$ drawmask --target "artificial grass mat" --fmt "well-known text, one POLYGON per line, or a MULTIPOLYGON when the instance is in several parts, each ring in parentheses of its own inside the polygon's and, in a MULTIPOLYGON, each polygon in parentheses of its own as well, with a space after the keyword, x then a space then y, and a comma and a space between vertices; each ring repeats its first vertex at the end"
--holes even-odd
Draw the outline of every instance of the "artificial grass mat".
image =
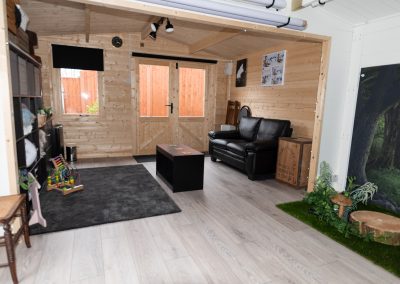
MULTIPOLYGON (((309 225, 315 229, 348 248, 370 260, 374 263, 382 267, 388 271, 400 277, 400 246, 391 246, 371 241, 366 241, 363 239, 353 236, 345 237, 345 235, 339 232, 334 228, 319 220, 317 216, 309 213, 310 206, 303 201, 296 201, 277 205, 277 207, 296 218, 309 225)), ((359 210, 372 210, 369 206, 363 206, 363 208, 360 207, 359 210)))

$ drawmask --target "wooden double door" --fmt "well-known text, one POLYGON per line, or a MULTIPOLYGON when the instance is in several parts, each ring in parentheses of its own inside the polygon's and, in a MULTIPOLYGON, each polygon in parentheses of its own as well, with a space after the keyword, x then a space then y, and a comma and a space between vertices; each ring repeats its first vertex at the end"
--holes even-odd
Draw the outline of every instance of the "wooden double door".
POLYGON ((135 81, 133 85, 136 98, 134 137, 134 153, 140 155, 155 154, 156 144, 184 144, 200 151, 206 151, 208 146, 207 133, 212 126, 210 107, 210 95, 212 87, 210 81, 212 66, 205 64, 183 62, 140 59, 133 59, 135 81))

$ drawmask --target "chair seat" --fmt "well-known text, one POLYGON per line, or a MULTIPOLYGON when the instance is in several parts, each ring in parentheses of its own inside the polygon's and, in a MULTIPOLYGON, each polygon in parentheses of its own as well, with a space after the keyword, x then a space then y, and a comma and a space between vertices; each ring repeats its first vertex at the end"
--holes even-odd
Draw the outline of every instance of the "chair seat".
POLYGON ((4 196, 0 197, 0 222, 2 222, 9 219, 14 215, 16 210, 18 210, 19 207, 21 203, 25 201, 25 196, 23 195, 17 194, 19 195, 14 195, 4 196))
POLYGON ((227 144, 227 150, 231 151, 232 152, 241 156, 245 156, 246 151, 245 146, 248 142, 244 141, 242 142, 232 142, 227 144))

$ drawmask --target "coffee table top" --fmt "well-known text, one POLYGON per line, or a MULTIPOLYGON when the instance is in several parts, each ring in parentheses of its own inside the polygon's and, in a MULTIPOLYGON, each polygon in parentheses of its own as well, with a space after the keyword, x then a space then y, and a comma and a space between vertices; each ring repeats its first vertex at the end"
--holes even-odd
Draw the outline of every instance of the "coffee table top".
POLYGON ((174 157, 179 156, 196 156, 200 155, 204 156, 204 153, 198 151, 189 147, 189 146, 181 144, 158 144, 157 146, 157 150, 160 150, 174 157))

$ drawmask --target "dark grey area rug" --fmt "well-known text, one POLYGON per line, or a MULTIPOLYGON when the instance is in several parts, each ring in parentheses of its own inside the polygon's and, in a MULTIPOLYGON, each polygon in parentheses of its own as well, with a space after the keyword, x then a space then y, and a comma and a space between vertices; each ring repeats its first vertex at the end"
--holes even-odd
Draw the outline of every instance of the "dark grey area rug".
POLYGON ((64 196, 58 191, 50 191, 42 190, 40 196, 42 211, 44 217, 47 221, 47 227, 45 228, 39 225, 34 225, 29 228, 32 235, 84 227, 107 223, 167 214, 180 212, 181 210, 146 169, 143 165, 129 166, 122 166, 98 168, 84 169, 79 170, 81 182, 85 187, 83 191, 77 192, 64 196))
POLYGON ((156 160, 156 156, 154 155, 141 155, 139 156, 134 156, 134 159, 139 163, 151 162, 155 162, 156 160))

